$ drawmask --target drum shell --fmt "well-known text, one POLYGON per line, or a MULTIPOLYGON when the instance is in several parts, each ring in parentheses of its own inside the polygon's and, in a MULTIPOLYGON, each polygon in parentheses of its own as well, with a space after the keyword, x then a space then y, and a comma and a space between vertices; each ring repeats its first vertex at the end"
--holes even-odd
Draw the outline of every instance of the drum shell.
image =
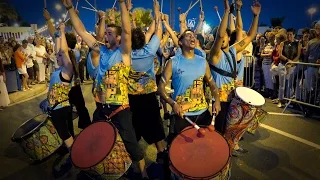
MULTIPOLYGON (((18 139, 13 139, 13 141, 17 142, 22 148, 27 155, 33 160, 37 160, 41 161, 41 160, 46 158, 55 152, 63 143, 62 139, 59 136, 49 117, 47 117, 45 121, 37 128, 35 129, 27 135, 18 139)), ((22 128, 22 127, 25 123, 18 128, 22 128)), ((31 120, 33 119, 29 119, 26 123, 31 120)))
MULTIPOLYGON (((175 168, 170 160, 169 168, 170 168, 172 175, 175 178, 173 179, 186 180, 225 180, 230 178, 231 172, 231 154, 228 147, 226 150, 228 154, 228 159, 225 165, 219 172, 213 173, 212 172, 212 176, 198 178, 196 177, 191 177, 184 174, 175 168)), ((197 131, 195 128, 191 127, 186 127, 181 133, 190 129, 197 131)), ((228 145, 226 140, 222 135, 215 131, 214 133, 216 133, 220 135, 222 139, 224 139, 226 145, 228 145)), ((206 128, 207 133, 212 133, 207 129, 206 128)), ((171 154, 169 149, 169 160, 170 158, 170 154, 171 154)), ((174 143, 174 140, 173 141, 174 143)))
MULTIPOLYGON (((71 150, 71 156, 73 165, 79 169, 85 171, 90 175, 99 179, 109 179, 113 180, 114 179, 118 179, 128 170, 132 163, 130 156, 126 150, 125 146, 121 137, 116 128, 112 124, 108 122, 103 122, 110 124, 114 128, 116 135, 115 141, 113 144, 112 148, 105 158, 91 167, 85 168, 76 166, 78 165, 74 163, 72 153, 74 153, 73 147, 71 150)), ((77 139, 80 135, 80 134, 87 129, 84 129, 79 135, 75 140, 73 144, 77 143, 77 139)), ((95 123, 89 126, 89 127, 95 124, 95 123)))

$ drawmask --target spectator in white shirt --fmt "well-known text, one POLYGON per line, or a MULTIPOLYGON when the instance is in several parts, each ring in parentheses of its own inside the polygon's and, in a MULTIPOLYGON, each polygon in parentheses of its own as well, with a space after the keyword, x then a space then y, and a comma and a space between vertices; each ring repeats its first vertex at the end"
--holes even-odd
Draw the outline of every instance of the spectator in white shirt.
POLYGON ((40 44, 42 43, 41 38, 37 38, 36 41, 35 52, 36 50, 36 60, 39 66, 39 71, 38 82, 41 83, 45 83, 45 64, 44 64, 47 57, 47 53, 45 47, 42 45, 40 44))
POLYGON ((27 72, 29 76, 28 81, 28 85, 30 88, 30 85, 34 85, 35 83, 33 81, 34 77, 32 76, 34 76, 34 72, 33 67, 34 66, 33 62, 33 58, 35 55, 35 51, 31 48, 33 47, 28 46, 28 42, 27 40, 23 40, 22 42, 23 52, 26 56, 26 62, 27 72))
POLYGON ((39 76, 39 68, 38 64, 36 60, 36 53, 34 45, 33 46, 34 41, 34 37, 30 36, 28 38, 28 48, 32 49, 33 54, 31 55, 33 55, 32 59, 33 63, 33 78, 32 76, 33 83, 31 84, 35 84, 35 83, 37 80, 39 76))

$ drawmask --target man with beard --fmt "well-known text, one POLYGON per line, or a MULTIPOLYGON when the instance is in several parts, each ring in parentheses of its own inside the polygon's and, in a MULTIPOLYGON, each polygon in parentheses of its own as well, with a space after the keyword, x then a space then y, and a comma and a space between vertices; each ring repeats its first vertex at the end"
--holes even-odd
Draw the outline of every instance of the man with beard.
MULTIPOLYGON (((237 73, 236 66, 236 57, 237 52, 243 51, 250 42, 254 39, 257 32, 259 15, 261 10, 260 2, 255 1, 252 7, 252 11, 254 15, 253 21, 247 37, 235 44, 230 47, 229 45, 230 37, 231 32, 227 28, 230 9, 228 0, 224 0, 225 8, 225 12, 215 37, 215 41, 210 51, 209 61, 212 75, 219 89, 219 93, 220 97, 222 111, 217 115, 215 125, 215 129, 222 134, 224 134, 226 127, 227 122, 226 121, 227 112, 231 101, 233 97, 232 95, 233 91, 236 87, 235 81, 237 73)), ((234 149, 240 151, 243 149, 239 148, 240 149, 234 149)))
MULTIPOLYGON (((106 31, 106 42, 105 46, 100 46, 101 41, 99 42, 90 34, 86 30, 83 24, 77 15, 72 4, 72 0, 64 0, 63 2, 70 15, 73 26, 78 34, 95 53, 95 57, 92 57, 87 60, 92 60, 92 67, 95 74, 95 81, 94 92, 93 92, 97 107, 92 118, 94 122, 101 120, 110 120, 116 126, 128 152, 133 160, 139 162, 139 168, 144 179, 148 179, 148 177, 145 166, 144 154, 136 139, 135 132, 132 123, 132 116, 129 108, 128 87, 128 79, 131 62, 131 29, 129 13, 124 0, 118 0, 120 8, 122 24, 122 28, 114 25, 104 29, 106 16, 99 10, 100 22, 100 26, 98 36, 101 40, 106 31)), ((129 0, 128 4, 132 4, 129 0)))

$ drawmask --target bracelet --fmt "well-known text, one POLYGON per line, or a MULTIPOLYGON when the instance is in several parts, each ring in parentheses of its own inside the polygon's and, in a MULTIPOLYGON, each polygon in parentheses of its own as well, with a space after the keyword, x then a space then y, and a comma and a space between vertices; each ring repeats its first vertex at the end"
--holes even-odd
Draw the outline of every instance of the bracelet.
POLYGON ((69 10, 73 8, 72 4, 71 6, 66 7, 66 10, 69 10))

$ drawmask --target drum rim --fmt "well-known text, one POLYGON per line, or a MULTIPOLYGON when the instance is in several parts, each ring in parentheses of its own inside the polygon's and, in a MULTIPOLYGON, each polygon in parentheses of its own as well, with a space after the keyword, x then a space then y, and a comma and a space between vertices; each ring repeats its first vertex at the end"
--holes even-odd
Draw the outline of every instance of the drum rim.
POLYGON ((115 134, 114 139, 112 146, 112 147, 109 151, 103 158, 104 159, 102 159, 95 164, 89 167, 82 167, 75 165, 75 164, 72 158, 72 150, 75 143, 77 139, 80 135, 81 133, 85 131, 85 129, 80 132, 75 138, 73 143, 70 149, 70 155, 72 164, 77 168, 81 169, 82 170, 87 170, 93 167, 94 167, 100 163, 107 157, 108 157, 114 147, 114 146, 116 142, 117 137, 117 133, 118 133, 116 128, 114 124, 112 122, 102 121, 99 121, 95 122, 88 126, 86 129, 90 126, 91 126, 97 123, 106 123, 110 124, 113 128, 115 134))
POLYGON ((30 119, 26 121, 17 128, 13 134, 12 133, 11 140, 14 142, 16 142, 26 137, 27 136, 28 136, 42 125, 48 120, 49 115, 45 113, 41 113, 43 114, 39 114, 30 119), (36 117, 40 116, 41 115, 46 115, 46 119, 37 126, 27 133, 19 138, 14 138, 15 133, 23 126, 28 122, 32 120, 36 117))
MULTIPOLYGON (((195 177, 189 176, 185 174, 182 172, 181 172, 175 167, 170 158, 171 146, 170 147, 168 152, 169 160, 169 166, 171 166, 179 173, 181 173, 179 174, 184 176, 182 177, 185 177, 193 179, 200 178, 200 179, 207 178, 213 178, 217 175, 215 174, 210 176, 204 177, 195 177)), ((230 148, 228 142, 224 136, 219 132, 215 130, 214 132, 218 133, 224 140, 226 143, 228 147, 228 159, 227 161, 223 167, 227 167, 226 166, 231 159, 231 153, 230 148)), ((190 129, 193 129, 193 127, 189 126, 189 128, 186 128, 179 133, 179 134, 175 136, 171 143, 171 145, 180 133, 181 135, 181 133, 190 129)), ((204 128, 207 126, 198 126, 200 127, 204 127, 204 128)), ((218 172, 221 172, 222 168, 221 170, 218 172)))
POLYGON ((242 100, 243 102, 252 106, 255 106, 260 107, 264 105, 265 105, 266 101, 265 99, 261 94, 254 90, 250 88, 246 87, 237 87, 235 90, 235 92, 236 96, 242 100), (261 96, 264 101, 263 104, 258 105, 247 102, 241 97, 238 95, 237 90, 238 89, 249 89, 255 92, 261 96))

